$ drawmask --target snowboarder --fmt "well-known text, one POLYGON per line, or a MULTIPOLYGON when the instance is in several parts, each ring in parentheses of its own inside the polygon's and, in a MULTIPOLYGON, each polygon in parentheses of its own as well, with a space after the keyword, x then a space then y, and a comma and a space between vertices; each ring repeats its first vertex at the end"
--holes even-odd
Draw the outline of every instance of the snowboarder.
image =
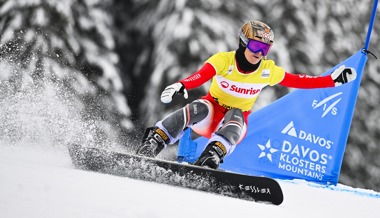
POLYGON ((161 102, 170 103, 174 95, 181 94, 186 100, 188 96, 187 90, 198 87, 211 79, 212 81, 209 91, 205 96, 188 104, 179 110, 175 111, 156 123, 155 127, 148 128, 144 136, 142 145, 138 149, 136 153, 143 156, 156 157, 168 144, 172 144, 181 138, 184 130, 188 127, 200 135, 209 138, 206 148, 194 164, 216 169, 225 157, 232 153, 236 146, 245 136, 247 129, 247 119, 256 100, 262 89, 268 85, 273 86, 277 84, 288 87, 309 89, 314 88, 321 88, 338 86, 356 79, 356 69, 341 66, 330 75, 324 76, 313 76, 298 74, 292 74, 277 66, 274 61, 266 58, 274 40, 274 33, 268 25, 259 21, 252 21, 244 24, 239 31, 239 48, 235 51, 216 53, 205 62, 201 69, 188 77, 166 87, 161 96, 161 102))

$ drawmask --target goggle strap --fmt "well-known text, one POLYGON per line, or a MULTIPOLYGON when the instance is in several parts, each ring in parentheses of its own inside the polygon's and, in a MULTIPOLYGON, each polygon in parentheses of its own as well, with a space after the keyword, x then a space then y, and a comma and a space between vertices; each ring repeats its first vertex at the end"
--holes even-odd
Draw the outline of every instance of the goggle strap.
POLYGON ((241 40, 246 44, 244 45, 247 45, 249 41, 250 40, 246 37, 245 36, 241 30, 239 36, 241 40))

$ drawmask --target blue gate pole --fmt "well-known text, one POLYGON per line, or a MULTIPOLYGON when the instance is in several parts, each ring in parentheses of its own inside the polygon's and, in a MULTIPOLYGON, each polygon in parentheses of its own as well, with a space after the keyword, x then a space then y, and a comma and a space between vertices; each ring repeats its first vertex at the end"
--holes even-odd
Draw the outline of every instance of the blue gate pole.
POLYGON ((371 36, 372 32, 375 19, 377 9, 378 1, 379 0, 375 0, 374 3, 373 10, 372 8, 372 13, 370 21, 368 28, 367 35, 365 43, 363 50, 366 51, 368 50, 371 36))

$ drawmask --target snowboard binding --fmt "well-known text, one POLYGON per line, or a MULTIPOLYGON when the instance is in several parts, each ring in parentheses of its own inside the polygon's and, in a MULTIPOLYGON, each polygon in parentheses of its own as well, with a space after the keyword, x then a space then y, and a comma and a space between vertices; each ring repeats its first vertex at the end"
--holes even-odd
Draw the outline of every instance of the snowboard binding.
POLYGON ((226 154, 226 150, 225 146, 221 143, 217 141, 214 141, 207 145, 207 146, 200 156, 194 164, 195 165, 207 167, 214 169, 216 169, 220 166, 218 165, 223 162, 223 159, 226 154))
POLYGON ((147 128, 144 134, 141 146, 137 149, 136 154, 136 155, 150 157, 154 158, 155 157, 164 149, 169 142, 169 138, 165 132, 159 128, 157 127, 151 127, 147 128))

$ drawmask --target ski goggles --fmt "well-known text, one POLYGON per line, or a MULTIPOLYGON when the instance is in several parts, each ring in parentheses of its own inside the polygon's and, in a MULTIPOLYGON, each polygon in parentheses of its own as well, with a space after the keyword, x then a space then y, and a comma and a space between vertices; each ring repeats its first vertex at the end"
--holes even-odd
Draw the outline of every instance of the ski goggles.
POLYGON ((246 46, 250 51, 254 53, 261 52, 263 56, 266 56, 268 53, 271 46, 271 45, 257 40, 251 39, 249 39, 247 44, 246 46))

